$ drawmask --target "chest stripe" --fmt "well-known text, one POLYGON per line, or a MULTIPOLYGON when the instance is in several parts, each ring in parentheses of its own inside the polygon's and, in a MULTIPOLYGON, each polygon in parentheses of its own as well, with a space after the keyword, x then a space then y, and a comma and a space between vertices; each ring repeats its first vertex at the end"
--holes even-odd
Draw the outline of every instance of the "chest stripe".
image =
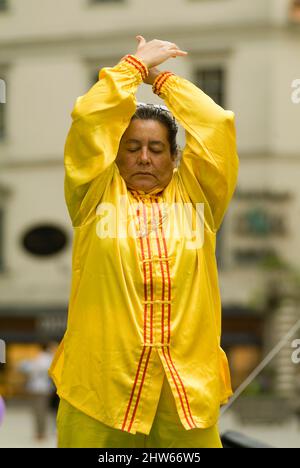
MULTIPOLYGON (((183 411, 186 419, 188 423, 191 428, 196 427, 196 425, 193 419, 185 388, 171 357, 169 345, 167 348, 167 355, 165 351, 165 347, 162 348, 164 358, 167 364, 173 380, 177 390, 183 411), (189 418, 186 412, 185 403, 189 414, 189 418), (179 387, 178 385, 175 376, 175 374, 179 382, 179 387), (184 394, 182 396, 181 390, 184 394)), ((167 343, 170 344, 171 332, 171 279, 170 274, 169 263, 170 262, 166 261, 167 278, 168 290, 168 334, 167 343)), ((157 208, 159 215, 160 222, 159 222, 161 238, 162 238, 165 258, 168 258, 168 253, 165 236, 162 223, 162 215, 161 210, 159 204, 154 204, 157 208)), ((160 239, 157 235, 157 241, 159 245, 160 239)), ((161 299, 164 300, 164 295, 161 299)))
MULTIPOLYGON (((150 279, 150 301, 151 299, 150 307, 150 342, 152 345, 153 341, 153 290, 154 292, 153 283, 153 275, 152 264, 151 260, 148 264, 150 279)), ((151 251, 150 240, 147 232, 146 240, 147 242, 148 255, 148 259, 152 259, 152 253, 151 251)), ((143 205, 144 225, 146 229, 148 225, 147 220, 147 216, 146 207, 144 203, 143 205)))

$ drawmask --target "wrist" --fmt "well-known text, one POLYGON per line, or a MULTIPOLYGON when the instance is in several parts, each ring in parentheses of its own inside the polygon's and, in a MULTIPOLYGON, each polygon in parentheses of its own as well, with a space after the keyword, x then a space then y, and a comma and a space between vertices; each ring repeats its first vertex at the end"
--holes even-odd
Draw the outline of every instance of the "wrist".
POLYGON ((152 88, 154 94, 160 95, 163 86, 168 79, 169 77, 174 76, 174 73, 173 73, 169 71, 161 71, 156 77, 153 83, 152 88))
POLYGON ((149 75, 150 73, 152 80, 153 78, 153 82, 152 85, 154 82, 161 73, 163 73, 161 70, 153 69, 150 68, 149 72, 150 71, 149 75))
POLYGON ((132 65, 139 71, 141 75, 143 80, 145 80, 147 77, 149 73, 148 67, 146 64, 139 56, 131 54, 127 54, 123 59, 132 65))
POLYGON ((137 59, 141 61, 147 68, 150 68, 150 63, 142 56, 138 54, 140 53, 136 52, 134 55, 137 59))
POLYGON ((160 70, 155 67, 149 69, 149 74, 147 78, 144 81, 145 84, 148 84, 152 86, 156 78, 161 72, 160 70))

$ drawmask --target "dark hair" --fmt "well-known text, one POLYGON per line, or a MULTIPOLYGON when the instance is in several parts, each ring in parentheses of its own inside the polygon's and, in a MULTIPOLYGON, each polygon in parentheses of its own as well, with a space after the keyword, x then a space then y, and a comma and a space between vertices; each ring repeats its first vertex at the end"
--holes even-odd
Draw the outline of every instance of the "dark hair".
POLYGON ((176 139, 178 128, 174 118, 170 112, 159 106, 151 104, 147 104, 139 105, 138 103, 136 111, 131 120, 137 119, 146 120, 154 120, 159 122, 167 128, 168 132, 168 139, 170 146, 170 150, 172 158, 176 159, 178 155, 178 147, 176 139))

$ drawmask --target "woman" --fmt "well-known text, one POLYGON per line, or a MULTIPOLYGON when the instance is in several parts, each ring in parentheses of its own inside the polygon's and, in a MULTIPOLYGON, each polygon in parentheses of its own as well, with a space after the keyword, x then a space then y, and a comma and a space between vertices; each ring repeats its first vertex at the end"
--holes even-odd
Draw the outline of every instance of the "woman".
POLYGON ((73 271, 67 330, 50 369, 61 399, 57 418, 59 447, 221 447, 217 424, 220 404, 224 403, 232 393, 226 356, 220 346, 220 302, 215 255, 216 234, 235 188, 238 170, 233 113, 222 109, 192 83, 170 72, 161 72, 156 67, 170 58, 187 55, 176 44, 159 40, 146 41, 142 36, 137 36, 139 43, 135 54, 125 56, 114 68, 103 68, 99 73, 99 81, 83 96, 78 98, 72 113, 73 122, 65 145, 65 197, 74 229, 73 271), (163 109, 151 106, 136 106, 135 92, 142 81, 151 85, 186 131, 186 144, 177 169, 176 125, 171 115, 163 109), (184 207, 183 213, 191 211, 178 229, 178 207, 184 207), (191 218, 192 234, 184 228, 191 218))

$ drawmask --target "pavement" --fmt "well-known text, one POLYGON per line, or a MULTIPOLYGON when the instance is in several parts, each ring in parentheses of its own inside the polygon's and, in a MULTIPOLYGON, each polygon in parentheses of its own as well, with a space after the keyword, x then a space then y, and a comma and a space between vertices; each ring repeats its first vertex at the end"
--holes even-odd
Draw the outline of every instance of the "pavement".
POLYGON ((221 434, 227 431, 233 431, 238 432, 250 438, 255 439, 261 443, 264 443, 275 448, 300 448, 300 420, 296 417, 292 417, 280 424, 245 424, 241 423, 234 412, 229 410, 220 418, 219 429, 221 434))
POLYGON ((3 420, 0 426, 0 448, 56 448, 56 425, 55 414, 52 412, 47 414, 47 430, 45 439, 41 440, 36 440, 34 432, 34 422, 30 407, 24 403, 23 405, 9 406, 6 409, 3 420))

